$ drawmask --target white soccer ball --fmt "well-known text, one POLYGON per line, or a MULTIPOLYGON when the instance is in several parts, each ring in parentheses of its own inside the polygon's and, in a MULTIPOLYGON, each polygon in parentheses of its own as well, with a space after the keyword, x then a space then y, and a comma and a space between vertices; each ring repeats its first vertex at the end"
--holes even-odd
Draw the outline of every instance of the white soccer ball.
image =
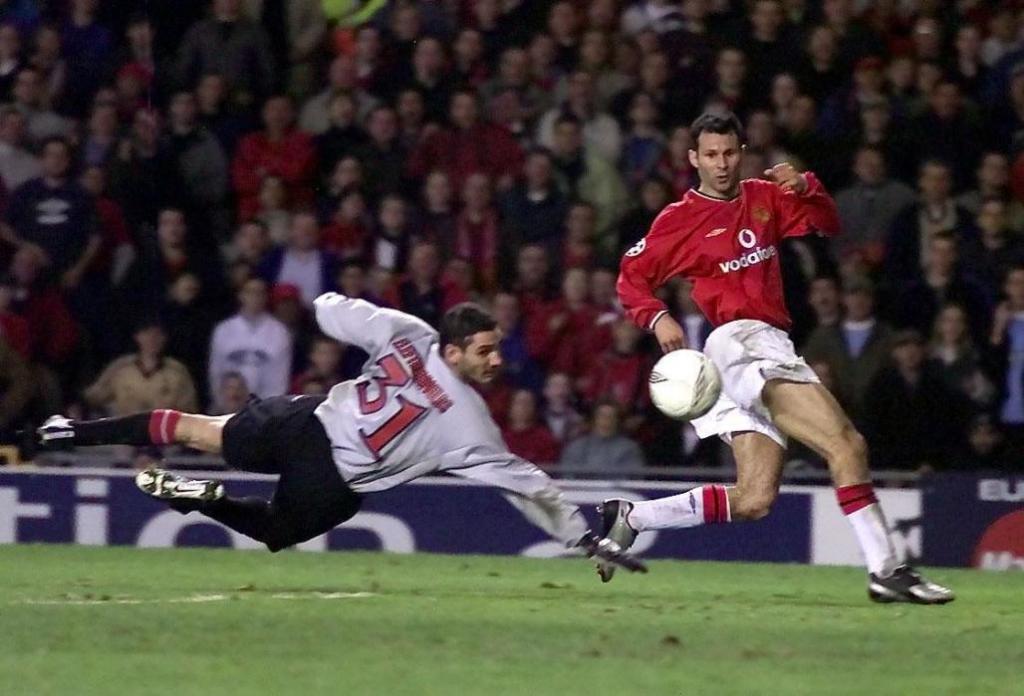
POLYGON ((699 351, 683 349, 670 352, 659 359, 653 368, 649 378, 649 387, 652 400, 656 407, 669 417, 680 420, 691 420, 707 413, 718 399, 721 391, 720 374, 712 361, 699 351))

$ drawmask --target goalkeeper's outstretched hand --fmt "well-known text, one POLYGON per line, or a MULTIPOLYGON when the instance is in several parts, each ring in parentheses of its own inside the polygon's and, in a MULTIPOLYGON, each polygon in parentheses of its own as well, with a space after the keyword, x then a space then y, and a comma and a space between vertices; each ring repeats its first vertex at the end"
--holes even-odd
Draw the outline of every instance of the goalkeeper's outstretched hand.
POLYGON ((611 563, 633 572, 648 573, 648 568, 644 563, 627 551, 623 550, 617 543, 607 538, 599 538, 592 532, 588 530, 576 545, 584 550, 587 556, 611 563))

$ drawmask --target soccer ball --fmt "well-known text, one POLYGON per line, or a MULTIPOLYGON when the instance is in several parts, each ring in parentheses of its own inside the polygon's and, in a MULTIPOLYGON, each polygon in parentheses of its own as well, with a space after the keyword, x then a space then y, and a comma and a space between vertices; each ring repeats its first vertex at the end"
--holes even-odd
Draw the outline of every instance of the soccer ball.
POLYGON ((669 352, 658 360, 650 374, 649 385, 652 400, 656 407, 669 417, 680 420, 691 420, 707 413, 717 401, 721 391, 721 381, 719 373, 712 361, 699 351, 683 349, 669 352))

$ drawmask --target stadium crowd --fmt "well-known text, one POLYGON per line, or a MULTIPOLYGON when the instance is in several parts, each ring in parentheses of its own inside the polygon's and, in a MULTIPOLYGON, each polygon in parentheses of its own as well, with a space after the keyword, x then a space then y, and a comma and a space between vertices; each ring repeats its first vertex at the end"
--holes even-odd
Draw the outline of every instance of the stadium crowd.
MULTIPOLYGON (((514 451, 543 465, 561 462, 579 469, 719 463, 721 448, 653 411, 645 384, 658 347, 622 316, 615 294, 618 258, 645 233, 656 214, 694 184, 687 124, 706 108, 732 109, 747 125, 746 177, 784 160, 816 172, 836 198, 844 227, 841 237, 789 239, 781 248, 795 343, 866 434, 876 468, 1015 467, 1024 441, 1024 3, 921 0, 639 0, 214 0, 210 3, 163 0, 0 0, 0 380, 0 428, 38 422, 50 413, 119 414, 159 407, 231 413, 253 395, 324 393, 334 382, 358 374, 364 356, 317 333, 309 311, 314 296, 331 289, 415 314, 433 324, 452 304, 472 298, 493 307, 504 336, 505 377, 483 393, 514 451)), ((681 281, 664 290, 693 346, 699 348, 710 329, 681 281)), ((793 458, 817 465, 815 453, 793 450, 793 458)))

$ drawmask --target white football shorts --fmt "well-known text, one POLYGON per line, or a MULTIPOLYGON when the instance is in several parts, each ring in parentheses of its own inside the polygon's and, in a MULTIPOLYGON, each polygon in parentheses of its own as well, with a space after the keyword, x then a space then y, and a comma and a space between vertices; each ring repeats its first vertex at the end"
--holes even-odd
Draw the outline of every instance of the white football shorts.
POLYGON ((708 413, 691 421, 701 439, 717 435, 731 445, 732 433, 751 431, 763 433, 785 448, 788 439, 775 426, 761 398, 762 390, 769 379, 779 379, 807 383, 820 383, 819 379, 803 358, 797 355, 793 344, 785 332, 762 321, 743 319, 729 322, 713 330, 706 341, 703 351, 717 367, 721 375, 722 391, 718 400, 708 413))

